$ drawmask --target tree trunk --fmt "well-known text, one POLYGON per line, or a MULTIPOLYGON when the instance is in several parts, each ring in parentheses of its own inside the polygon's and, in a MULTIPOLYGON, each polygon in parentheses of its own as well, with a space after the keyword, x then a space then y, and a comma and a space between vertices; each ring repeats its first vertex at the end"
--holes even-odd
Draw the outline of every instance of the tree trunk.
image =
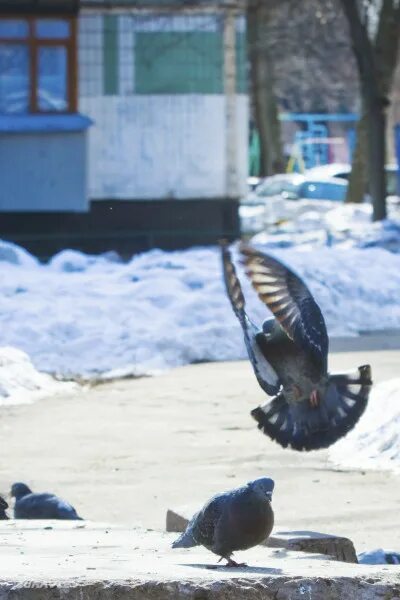
MULTIPOLYGON (((386 195, 385 188, 381 186, 381 180, 385 178, 384 172, 385 168, 385 154, 381 152, 382 116, 378 109, 379 105, 383 105, 380 93, 378 75, 375 52, 367 31, 366 26, 362 21, 357 0, 341 0, 342 7, 347 19, 360 78, 361 91, 365 112, 368 152, 367 157, 369 191, 372 197, 373 211, 373 220, 383 219, 386 214, 386 195), (379 119, 377 123, 373 122, 375 118, 379 119)), ((356 187, 356 183, 350 175, 350 186, 356 187)), ((383 139, 385 140, 385 130, 383 130, 383 139)))
POLYGON ((270 10, 265 0, 249 0, 247 11, 247 37, 248 53, 250 64, 250 90, 256 127, 259 132, 261 161, 260 168, 260 176, 267 176, 284 170, 284 162, 282 148, 280 122, 278 116, 278 108, 274 93, 273 70, 267 46, 267 32, 270 10))
MULTIPOLYGON (((357 0, 341 0, 342 8, 347 19, 360 78, 361 90, 365 112, 367 138, 368 174, 369 191, 372 198, 374 220, 380 220, 386 218, 386 187, 385 164, 386 134, 386 122, 385 111, 389 103, 387 98, 391 87, 396 64, 399 40, 400 20, 400 5, 393 0, 383 0, 379 13, 379 20, 376 38, 374 44, 369 38, 366 24, 362 21, 357 0)), ((354 163, 354 172, 350 177, 348 196, 348 200, 360 197, 360 171, 362 167, 354 163)), ((354 161, 362 162, 362 140, 360 140, 358 153, 354 155, 354 161)), ((359 128, 364 129, 362 123, 359 128)))
POLYGON ((350 175, 346 198, 346 202, 351 203, 359 203, 363 202, 364 197, 367 186, 366 166, 367 162, 367 147, 368 139, 366 127, 367 123, 366 115, 364 113, 356 125, 356 141, 352 159, 352 167, 350 175))
POLYGON ((385 109, 382 102, 377 102, 374 107, 369 108, 367 115, 368 125, 368 142, 369 165, 373 165, 369 175, 369 191, 372 197, 373 209, 373 221, 382 220, 386 218, 386 182, 385 167, 386 145, 386 124, 385 109))

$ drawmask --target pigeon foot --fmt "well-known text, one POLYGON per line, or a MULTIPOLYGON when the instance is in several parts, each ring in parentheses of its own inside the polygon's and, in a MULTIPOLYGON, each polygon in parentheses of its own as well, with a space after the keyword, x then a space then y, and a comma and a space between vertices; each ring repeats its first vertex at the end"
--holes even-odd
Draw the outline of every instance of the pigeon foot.
POLYGON ((228 557, 227 561, 228 561, 225 567, 232 567, 236 568, 241 567, 245 567, 248 565, 245 563, 238 563, 232 559, 228 557))

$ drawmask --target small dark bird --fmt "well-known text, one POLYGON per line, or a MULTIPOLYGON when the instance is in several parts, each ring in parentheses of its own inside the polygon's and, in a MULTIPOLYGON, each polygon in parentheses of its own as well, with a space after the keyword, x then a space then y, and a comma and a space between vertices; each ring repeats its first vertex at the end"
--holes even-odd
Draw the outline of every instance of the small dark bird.
POLYGON ((19 482, 13 484, 11 490, 11 496, 15 498, 14 513, 15 519, 49 519, 72 520, 83 520, 78 515, 76 511, 69 503, 50 493, 33 493, 31 489, 24 483, 19 482))
POLYGON ((0 496, 0 520, 8 520, 9 518, 7 515, 6 510, 9 507, 7 502, 5 501, 3 497, 0 496))
POLYGON ((205 505, 190 521, 184 533, 172 544, 172 548, 187 548, 201 545, 228 561, 226 566, 232 567, 245 566, 233 560, 231 556, 234 551, 248 549, 259 544, 269 536, 273 528, 274 518, 271 503, 274 481, 269 478, 263 477, 248 483, 244 486, 217 495, 212 498, 205 505))
POLYGON ((263 432, 284 447, 289 446, 296 450, 312 450, 329 447, 353 428, 366 408, 371 387, 371 370, 369 365, 360 366, 356 372, 344 374, 329 374, 327 369, 328 349, 329 342, 325 322, 320 309, 306 286, 299 277, 277 259, 242 244, 240 248, 247 275, 262 302, 270 309, 274 316, 264 322, 261 329, 254 325, 246 313, 244 296, 227 246, 222 246, 223 269, 226 288, 233 310, 242 327, 249 357, 259 384, 264 391, 273 398, 267 403, 254 409, 251 414, 263 432))

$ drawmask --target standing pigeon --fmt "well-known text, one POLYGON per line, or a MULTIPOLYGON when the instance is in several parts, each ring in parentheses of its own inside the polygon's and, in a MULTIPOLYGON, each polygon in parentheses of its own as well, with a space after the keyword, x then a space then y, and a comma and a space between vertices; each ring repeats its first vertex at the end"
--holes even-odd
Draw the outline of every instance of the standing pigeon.
POLYGON ((230 557, 234 551, 247 549, 259 544, 269 536, 273 527, 274 517, 271 505, 272 494, 274 487, 274 481, 269 478, 263 477, 248 483, 244 486, 215 496, 191 519, 185 531, 173 544, 172 548, 186 548, 201 545, 228 561, 226 566, 234 567, 241 566, 230 557))
POLYGON ((8 504, 4 499, 4 498, 0 496, 0 520, 8 520, 8 515, 7 517, 6 509, 8 509, 8 504))
POLYGON ((11 490, 11 496, 15 498, 14 513, 15 519, 50 519, 73 520, 83 520, 78 515, 75 509, 67 502, 50 493, 33 493, 26 484, 18 482, 13 484, 11 490))
POLYGON ((245 311, 245 299, 227 246, 222 247, 223 266, 226 289, 234 311, 242 327, 249 357, 259 384, 264 391, 273 398, 267 403, 254 409, 251 413, 261 430, 284 447, 289 446, 296 450, 312 450, 328 447, 351 430, 365 410, 372 383, 370 365, 360 366, 356 372, 345 374, 329 374, 327 369, 328 347, 328 337, 325 322, 319 307, 306 286, 299 277, 279 261, 242 243, 240 248, 247 275, 262 302, 270 309, 274 316, 263 323, 261 330, 252 323, 245 311))

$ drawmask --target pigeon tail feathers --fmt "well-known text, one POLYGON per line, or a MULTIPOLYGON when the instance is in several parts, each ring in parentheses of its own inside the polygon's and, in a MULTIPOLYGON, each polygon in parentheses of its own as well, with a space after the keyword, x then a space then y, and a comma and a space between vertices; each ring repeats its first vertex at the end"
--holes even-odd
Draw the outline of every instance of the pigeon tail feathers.
POLYGON ((328 447, 347 434, 355 425, 365 410, 372 384, 370 365, 365 365, 360 367, 353 373, 330 375, 327 388, 317 407, 312 407, 308 400, 290 404, 286 399, 282 390, 268 403, 253 410, 251 414, 258 424, 258 428, 285 448, 289 446, 293 449, 309 451, 328 447))
POLYGON ((180 537, 172 543, 172 548, 187 548, 197 546, 198 544, 194 539, 191 533, 190 532, 186 530, 186 531, 182 533, 180 537))

